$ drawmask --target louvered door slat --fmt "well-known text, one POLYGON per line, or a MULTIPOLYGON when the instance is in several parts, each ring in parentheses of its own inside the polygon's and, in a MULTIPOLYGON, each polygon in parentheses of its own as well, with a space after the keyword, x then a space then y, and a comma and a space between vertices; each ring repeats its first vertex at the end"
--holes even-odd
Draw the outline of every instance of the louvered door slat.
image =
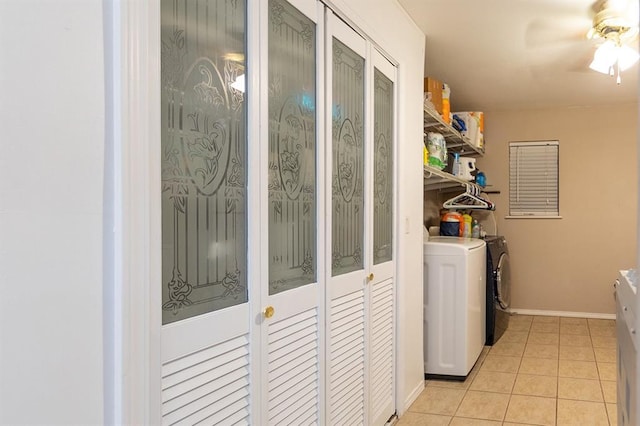
POLYGON ((208 383, 217 382, 224 382, 226 376, 233 373, 237 370, 244 367, 248 364, 248 360, 246 358, 236 360, 218 369, 209 370, 199 375, 185 381, 163 390, 162 395, 163 402, 167 402, 179 396, 187 393, 194 389, 195 389, 208 383))
POLYGON ((318 333, 317 312, 315 308, 268 325, 268 339, 269 343, 268 364, 268 424, 287 424, 287 421, 317 416, 318 388, 319 375, 318 370, 318 333))
POLYGON ((268 336, 270 344, 276 341, 281 334, 282 331, 284 335, 291 334, 289 330, 296 330, 300 328, 296 326, 311 318, 311 323, 317 323, 317 319, 315 309, 312 309, 293 316, 285 320, 273 322, 274 323, 269 324, 269 334, 268 336))
POLYGON ((296 377, 285 384, 288 386, 282 386, 275 388, 270 388, 269 395, 269 404, 273 409, 274 412, 280 412, 281 409, 286 409, 289 403, 297 398, 302 393, 306 390, 309 389, 314 382, 317 371, 315 370, 308 371, 306 375, 296 377))
POLYGON ((276 345, 280 346, 287 344, 281 341, 281 340, 301 332, 304 333, 308 331, 313 324, 315 324, 315 319, 311 318, 310 319, 302 320, 299 322, 292 324, 291 328, 287 329, 280 330, 269 335, 269 345, 276 345))
POLYGON ((343 368, 343 366, 349 365, 355 357, 363 357, 363 351, 364 341, 361 339, 357 339, 349 345, 345 345, 341 348, 336 348, 336 354, 332 358, 332 363, 334 363, 336 370, 343 368))
MULTIPOLYGON (((317 352, 315 351, 297 353, 297 350, 295 360, 291 360, 290 362, 280 362, 272 364, 272 369, 269 373, 269 376, 273 386, 281 376, 286 374, 294 368, 301 364, 309 362, 314 363, 317 361, 317 352)), ((300 352, 303 351, 307 348, 301 348, 300 352)))
POLYGON ((331 308, 333 312, 340 313, 343 309, 351 307, 357 304, 356 299, 363 299, 363 292, 353 292, 336 299, 332 300, 331 304, 331 308))
MULTIPOLYGON (((243 336, 238 338, 233 339, 223 342, 211 347, 206 348, 183 357, 175 359, 166 363, 162 367, 162 375, 166 378, 180 371, 202 363, 208 360, 215 359, 229 352, 232 352, 242 347, 245 352, 248 351, 248 336, 243 336)), ((219 364, 223 364, 227 361, 223 361, 219 364)))
POLYGON ((193 365, 188 368, 185 368, 171 375, 164 376, 162 384, 164 389, 168 389, 192 379, 215 370, 218 375, 222 373, 234 371, 238 365, 244 365, 244 360, 249 354, 248 347, 243 347, 214 358, 193 365))
POLYGON ((361 326, 352 333, 342 335, 338 340, 332 341, 332 352, 330 355, 331 359, 335 360, 341 353, 349 351, 352 348, 356 348, 361 347, 364 343, 364 324, 356 324, 361 326))
POLYGON ((200 426, 213 425, 217 425, 221 424, 237 426, 247 426, 251 425, 249 416, 247 411, 239 411, 222 420, 218 419, 216 415, 217 413, 198 422, 194 425, 200 426))
POLYGON ((305 418, 301 418, 299 425, 317 425, 318 423, 317 411, 316 409, 312 407, 309 411, 307 417, 305 418))
MULTIPOLYGON (((200 423, 212 425, 233 424, 228 419, 240 413, 245 417, 249 415, 249 411, 245 411, 247 405, 243 405, 241 401, 237 401, 228 405, 224 405, 222 408, 217 405, 213 406, 209 406, 176 423, 172 423, 176 426, 188 426, 200 423)), ((229 395, 229 400, 233 399, 235 395, 229 395)), ((220 404, 228 402, 227 400, 218 402, 220 404)))
POLYGON ((248 335, 243 335, 234 339, 209 347, 190 355, 165 363, 162 367, 162 402, 163 424, 193 424, 216 413, 225 416, 217 418, 223 419, 240 413, 239 419, 249 415, 249 381, 248 335))
POLYGON ((300 399, 300 406, 294 412, 294 413, 285 418, 280 419, 277 424, 296 426, 303 425, 310 425, 314 423, 308 423, 307 419, 315 417, 317 410, 317 394, 313 393, 312 395, 307 395, 300 399))
POLYGON ((163 415, 167 415, 186 406, 193 401, 204 401, 202 400, 213 398, 212 403, 221 398, 229 392, 245 387, 249 386, 249 381, 245 370, 239 369, 232 373, 212 381, 202 386, 191 388, 191 390, 163 403, 163 415))
POLYGON ((378 418, 387 408, 392 406, 393 402, 393 335, 394 319, 393 296, 393 282, 390 280, 385 282, 377 284, 372 293, 371 364, 370 368, 371 386, 371 408, 373 412, 373 418, 378 418))
POLYGON ((364 337, 365 333, 364 312, 364 290, 359 290, 335 299, 331 302, 330 357, 330 407, 331 425, 338 425, 343 424, 340 419, 359 411, 364 416, 364 364, 365 344, 364 337))
POLYGON ((361 353, 354 353, 351 357, 344 359, 344 363, 339 367, 337 367, 331 372, 332 388, 339 389, 341 384, 349 380, 350 377, 358 374, 362 375, 364 370, 363 365, 363 354, 361 353))
POLYGON ((352 301, 348 304, 343 304, 338 307, 333 307, 332 310, 334 313, 334 318, 337 320, 342 320, 353 315, 361 315, 361 311, 358 311, 358 306, 362 305, 363 299, 361 298, 357 298, 352 301), (337 309, 341 307, 343 309, 337 309))
POLYGON ((352 317, 338 320, 335 322, 332 321, 333 326, 331 332, 331 337, 339 340, 345 333, 349 334, 353 333, 354 329, 357 330, 360 328, 363 322, 363 316, 361 311, 359 314, 354 314, 352 317))
POLYGON ((297 393, 295 397, 291 397, 287 403, 286 407, 281 406, 279 410, 274 410, 274 416, 270 418, 269 423, 275 425, 288 424, 303 414, 308 408, 315 408, 317 411, 317 405, 318 395, 316 390, 310 390, 307 394, 297 393))
POLYGON ((286 341, 281 347, 275 348, 269 352, 268 358, 270 363, 276 363, 283 358, 288 358, 289 355, 300 350, 304 350, 309 345, 316 341, 317 337, 317 330, 313 329, 314 330, 308 330, 309 334, 305 335, 301 333, 297 335, 293 335, 289 338, 283 339, 282 340, 286 341))
POLYGON ((382 386, 378 389, 373 391, 373 397, 372 399, 373 403, 372 410, 381 410, 388 405, 393 396, 391 387, 392 385, 392 381, 390 377, 386 381, 380 384, 382 386))
POLYGON ((274 377, 271 381, 273 387, 278 388, 293 379, 315 368, 315 365, 318 359, 312 353, 308 354, 306 358, 302 363, 297 358, 295 363, 285 365, 280 369, 281 373, 279 372, 277 377, 274 377))
POLYGON ((271 360, 271 370, 275 372, 281 368, 287 366, 291 360, 300 357, 309 355, 315 357, 317 360, 318 353, 317 348, 306 346, 308 347, 302 347, 287 354, 277 359, 271 360))
POLYGON ((345 397, 344 399, 334 401, 332 405, 332 409, 335 416, 340 415, 341 412, 348 411, 346 409, 355 404, 363 404, 363 395, 358 392, 362 386, 362 381, 357 379, 349 381, 343 385, 345 397))
POLYGON ((362 395, 359 397, 354 395, 350 400, 342 401, 336 408, 335 412, 332 412, 332 425, 356 425, 363 424, 364 413, 363 409, 364 403, 362 395))
POLYGON ((364 371, 361 358, 355 359, 353 365, 357 368, 351 369, 344 369, 331 376, 331 386, 332 390, 342 389, 345 388, 350 387, 355 383, 357 384, 362 382, 364 371))

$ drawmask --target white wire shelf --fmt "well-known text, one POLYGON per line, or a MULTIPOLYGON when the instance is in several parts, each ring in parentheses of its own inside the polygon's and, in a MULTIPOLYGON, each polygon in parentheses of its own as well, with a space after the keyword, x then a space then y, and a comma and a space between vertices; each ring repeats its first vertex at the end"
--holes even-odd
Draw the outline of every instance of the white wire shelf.
POLYGON ((464 189, 469 186, 480 188, 475 183, 461 179, 451 174, 424 164, 424 190, 438 190, 451 188, 464 189))
POLYGON ((450 152, 456 152, 464 156, 484 155, 484 150, 473 145, 468 138, 462 135, 450 125, 445 123, 437 111, 426 108, 423 108, 424 114, 424 128, 425 132, 432 131, 440 133, 444 136, 447 144, 447 150, 450 152))

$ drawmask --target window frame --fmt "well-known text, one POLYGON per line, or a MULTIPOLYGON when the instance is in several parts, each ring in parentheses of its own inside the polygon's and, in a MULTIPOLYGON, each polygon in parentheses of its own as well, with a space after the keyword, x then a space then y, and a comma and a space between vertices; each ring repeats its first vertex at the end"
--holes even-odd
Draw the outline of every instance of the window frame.
MULTIPOLYGON (((559 140, 541 140, 537 141, 513 141, 509 142, 509 196, 508 200, 509 206, 509 213, 505 218, 512 219, 558 219, 563 217, 560 214, 560 145, 559 140), (515 205, 512 197, 513 187, 519 185, 518 181, 514 181, 512 173, 514 148, 540 147, 542 146, 555 147, 555 152, 548 156, 546 160, 551 160, 555 156, 556 163, 555 170, 556 174, 555 183, 555 194, 557 201, 555 208, 546 208, 542 205, 538 205, 533 210, 524 209, 515 205)), ((554 184, 546 182, 538 187, 548 190, 554 184)), ((516 175, 518 179, 522 179, 516 168, 516 175)))

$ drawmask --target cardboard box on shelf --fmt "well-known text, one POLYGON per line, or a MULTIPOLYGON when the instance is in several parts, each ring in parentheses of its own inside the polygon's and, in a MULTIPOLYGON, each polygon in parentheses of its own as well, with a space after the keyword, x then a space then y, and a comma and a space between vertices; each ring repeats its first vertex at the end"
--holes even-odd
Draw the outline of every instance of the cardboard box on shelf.
POLYGON ((435 108, 437 112, 441 115, 443 110, 442 106, 442 90, 443 86, 442 82, 432 77, 425 77, 424 80, 424 93, 431 93, 431 101, 435 108))

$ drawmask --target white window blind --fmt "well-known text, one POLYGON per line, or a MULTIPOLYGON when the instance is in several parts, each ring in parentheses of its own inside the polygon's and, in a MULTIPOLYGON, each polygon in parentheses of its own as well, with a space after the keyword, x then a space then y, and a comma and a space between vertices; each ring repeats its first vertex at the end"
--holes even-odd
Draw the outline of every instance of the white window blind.
POLYGON ((510 188, 509 193, 510 216, 559 216, 559 182, 558 178, 559 166, 559 141, 537 141, 535 142, 509 142, 509 156, 510 160, 509 175, 510 188))

